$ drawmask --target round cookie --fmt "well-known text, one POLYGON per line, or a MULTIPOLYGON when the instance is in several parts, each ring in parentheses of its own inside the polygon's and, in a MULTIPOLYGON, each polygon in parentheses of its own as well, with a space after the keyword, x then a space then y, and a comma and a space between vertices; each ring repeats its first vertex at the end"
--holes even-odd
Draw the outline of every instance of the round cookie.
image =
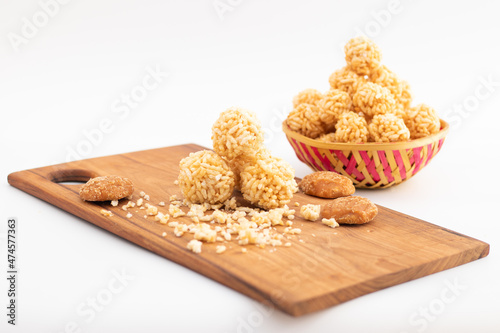
POLYGON ((363 224, 372 221, 378 213, 378 209, 376 205, 372 203, 369 199, 358 196, 349 196, 335 199, 329 203, 325 204, 322 208, 322 217, 326 219, 334 218, 339 224, 363 224))
POLYGON ((332 171, 318 171, 307 175, 299 182, 298 186, 305 194, 325 198, 335 198, 348 196, 354 194, 355 188, 351 179, 332 171))
POLYGON ((115 175, 107 175, 109 176, 104 176, 92 178, 80 188, 79 194, 81 199, 85 201, 108 201, 119 200, 132 195, 134 188, 131 180, 115 175))

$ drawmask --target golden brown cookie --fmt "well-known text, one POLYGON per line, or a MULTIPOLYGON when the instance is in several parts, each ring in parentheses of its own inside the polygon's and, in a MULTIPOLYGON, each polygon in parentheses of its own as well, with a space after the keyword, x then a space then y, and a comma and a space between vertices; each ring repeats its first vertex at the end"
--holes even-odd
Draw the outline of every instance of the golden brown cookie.
POLYGON ((129 179, 114 175, 107 176, 97 177, 91 179, 80 188, 80 198, 85 201, 107 201, 118 200, 132 195, 134 188, 132 183, 129 179))
POLYGON ((338 198, 326 204, 322 208, 322 217, 328 219, 333 217, 340 224, 363 224, 372 221, 378 213, 378 209, 376 205, 372 203, 369 199, 358 196, 351 196, 347 197, 338 198))
POLYGON ((329 171, 319 171, 305 176, 299 183, 299 187, 305 194, 325 198, 337 198, 351 195, 355 192, 355 188, 351 179, 342 175, 329 171))

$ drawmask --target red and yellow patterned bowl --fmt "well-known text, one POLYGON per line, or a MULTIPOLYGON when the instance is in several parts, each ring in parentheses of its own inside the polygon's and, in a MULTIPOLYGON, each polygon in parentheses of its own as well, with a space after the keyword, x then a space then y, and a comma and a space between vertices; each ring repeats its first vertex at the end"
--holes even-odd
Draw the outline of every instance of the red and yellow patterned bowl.
POLYGON ((285 121, 282 126, 289 142, 300 160, 316 171, 333 171, 348 177, 352 179, 354 184, 357 188, 386 188, 401 183, 410 178, 426 166, 439 151, 449 130, 449 124, 441 119, 441 128, 439 132, 430 136, 405 142, 385 143, 325 143, 304 136, 291 130, 285 121))

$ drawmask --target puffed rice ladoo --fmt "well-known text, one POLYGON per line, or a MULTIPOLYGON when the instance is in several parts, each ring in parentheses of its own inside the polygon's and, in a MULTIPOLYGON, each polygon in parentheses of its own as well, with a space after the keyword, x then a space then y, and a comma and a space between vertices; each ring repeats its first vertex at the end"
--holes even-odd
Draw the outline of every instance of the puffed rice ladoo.
POLYGON ((410 139, 410 132, 402 119, 393 114, 378 114, 373 117, 368 127, 369 133, 373 142, 391 142, 406 141, 410 139))
POLYGON ((341 115, 339 120, 336 125, 335 140, 337 142, 346 142, 354 143, 367 142, 369 138, 367 123, 365 119, 361 116, 351 111, 352 112, 345 113, 341 115))
POLYGON ((251 164, 246 166, 241 174, 241 193, 245 199, 259 207, 267 210, 284 206, 290 201, 297 189, 297 184, 294 178, 294 169, 285 161, 276 157, 271 157, 267 159, 259 159, 256 164, 251 164))
POLYGON ((264 135, 259 122, 256 116, 253 112, 240 108, 232 107, 222 113, 212 127, 212 138, 214 151, 221 156, 229 160, 231 160, 243 154, 254 152, 258 151, 263 144, 264 139, 264 135))
POLYGON ((440 121, 434 109, 424 104, 411 107, 413 97, 409 83, 399 77, 386 66, 381 63, 382 56, 379 47, 372 41, 365 37, 356 37, 347 42, 344 48, 346 65, 332 73, 329 78, 330 90, 321 95, 320 91, 313 89, 306 89, 294 97, 294 108, 287 118, 286 123, 291 129, 303 135, 316 140, 329 143, 340 142, 353 143, 406 141, 410 139, 416 139, 437 133, 440 129, 440 121), (387 117, 372 118, 382 115, 387 117), (384 129, 389 132, 383 134, 384 129), (299 102, 302 106, 297 108, 299 102))
POLYGON ((440 121, 435 109, 425 104, 420 104, 411 108, 406 114, 406 118, 405 122, 410 132, 411 139, 416 139, 434 134, 440 131, 440 121))
POLYGON ((321 110, 320 115, 320 119, 324 125, 327 132, 334 129, 336 123, 342 114, 348 112, 352 107, 352 101, 348 93, 337 89, 332 89, 325 93, 322 99, 318 102, 318 106, 321 110))
POLYGON ((376 71, 380 67, 381 57, 382 59, 381 51, 377 45, 371 40, 364 36, 360 36, 352 39, 347 42, 344 48, 346 62, 349 68, 359 75, 369 75, 376 71))
POLYGON ((341 90, 347 92, 351 97, 361 85, 367 82, 364 76, 361 76, 357 74, 346 66, 332 73, 329 78, 329 82, 331 89, 336 89, 341 90))
POLYGON ((326 131, 321 120, 320 115, 320 111, 319 107, 311 104, 300 104, 290 112, 288 116, 286 121, 288 125, 291 129, 308 137, 312 138, 316 138, 325 133, 326 131))
POLYGON ((180 171, 178 177, 179 186, 186 200, 192 203, 208 203, 213 204, 222 203, 231 197, 235 184, 235 179, 234 174, 228 164, 218 155, 214 152, 207 150, 203 150, 191 154, 180 161, 179 165, 180 171))
POLYGON ((293 106, 296 107, 301 104, 310 104, 315 105, 323 98, 323 94, 319 91, 318 90, 309 88, 304 90, 300 92, 294 97, 293 102, 293 106))
POLYGON ((369 118, 379 114, 394 114, 396 111, 396 103, 392 94, 388 89, 372 82, 368 82, 359 88, 353 97, 353 105, 358 108, 369 118))

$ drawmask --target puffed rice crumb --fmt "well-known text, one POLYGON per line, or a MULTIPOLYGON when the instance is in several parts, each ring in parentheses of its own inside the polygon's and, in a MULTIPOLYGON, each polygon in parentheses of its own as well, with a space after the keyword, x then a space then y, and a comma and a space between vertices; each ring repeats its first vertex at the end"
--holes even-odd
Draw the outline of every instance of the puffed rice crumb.
POLYGON ((188 226, 184 224, 177 224, 174 229, 174 233, 177 237, 181 237, 184 233, 188 231, 188 226))
POLYGON ((202 249, 202 242, 201 242, 197 240, 193 239, 187 245, 187 249, 191 250, 193 252, 198 254, 201 253, 202 249))
POLYGON ((172 217, 176 218, 177 217, 185 216, 187 214, 177 206, 172 204, 170 204, 169 209, 169 213, 172 217))
POLYGON ((155 221, 157 221, 162 224, 167 224, 168 221, 170 216, 168 214, 164 214, 160 212, 158 212, 156 216, 155 214, 155 221))
POLYGON ((322 221, 323 224, 333 228, 339 227, 339 225, 336 221, 335 218, 331 218, 329 219, 323 218, 322 221))
POLYGON ((102 215, 110 217, 114 215, 113 214, 111 211, 103 209, 101 209, 100 212, 102 215))
POLYGON ((154 216, 158 214, 158 208, 155 206, 148 204, 146 204, 147 209, 146 211, 147 215, 152 216, 154 216))
POLYGON ((311 221, 315 221, 319 218, 321 209, 320 205, 307 204, 301 206, 300 211, 301 215, 307 220, 311 221))
POLYGON ((214 242, 216 241, 217 233, 216 231, 212 229, 209 225, 205 223, 201 223, 194 228, 195 232, 194 233, 194 238, 197 240, 208 242, 214 242))
POLYGON ((226 246, 222 245, 218 245, 216 248, 216 253, 219 254, 224 253, 222 252, 226 251, 226 246))

